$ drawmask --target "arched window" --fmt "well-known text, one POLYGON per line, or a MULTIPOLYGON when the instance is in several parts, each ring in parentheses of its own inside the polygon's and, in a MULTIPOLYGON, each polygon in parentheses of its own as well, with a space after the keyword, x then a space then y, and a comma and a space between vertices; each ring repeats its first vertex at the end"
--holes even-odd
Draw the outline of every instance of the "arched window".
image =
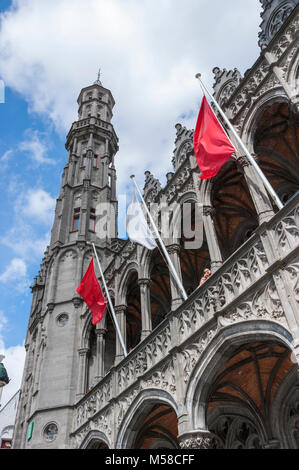
POLYGON ((151 290, 151 305, 152 325, 152 329, 159 325, 166 315, 171 309, 171 295, 169 275, 169 270, 168 266, 166 262, 160 253, 158 249, 155 249, 152 254, 151 262, 150 266, 151 290))
POLYGON ((254 150, 258 157, 259 164, 272 185, 280 197, 284 204, 299 190, 299 148, 298 144, 299 136, 299 115, 286 103, 278 102, 267 109, 257 123, 257 129, 254 138, 254 150))
POLYGON ((211 199, 213 208, 215 209, 214 222, 218 241, 223 259, 227 258, 250 237, 258 226, 258 218, 246 180, 241 169, 239 169, 235 160, 230 159, 222 168, 213 180, 211 199))
POLYGON ((135 270, 131 275, 129 281, 127 289, 127 307, 126 318, 127 340, 127 350, 129 351, 135 347, 139 343, 141 339, 141 307, 140 292, 140 288, 138 284, 138 274, 135 270))

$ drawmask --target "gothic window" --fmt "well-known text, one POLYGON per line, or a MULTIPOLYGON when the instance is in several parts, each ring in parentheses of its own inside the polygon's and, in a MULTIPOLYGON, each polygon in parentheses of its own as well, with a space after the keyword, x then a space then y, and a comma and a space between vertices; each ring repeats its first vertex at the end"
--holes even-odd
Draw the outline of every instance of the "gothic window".
POLYGON ((95 231, 96 217, 95 209, 93 208, 90 209, 89 226, 89 230, 91 231, 95 231))
POLYGON ((81 164, 82 167, 85 167, 86 163, 86 155, 85 153, 82 157, 81 164))
POLYGON ((74 208, 73 225, 72 230, 74 231, 78 231, 79 227, 80 215, 80 208, 76 208, 75 210, 74 208))
POLYGON ((98 155, 94 155, 93 160, 93 167, 96 168, 98 167, 98 155))
POLYGON ((276 14, 274 14, 269 27, 270 35, 271 38, 277 33, 288 16, 289 16, 293 9, 293 6, 291 6, 288 3, 278 10, 276 14))

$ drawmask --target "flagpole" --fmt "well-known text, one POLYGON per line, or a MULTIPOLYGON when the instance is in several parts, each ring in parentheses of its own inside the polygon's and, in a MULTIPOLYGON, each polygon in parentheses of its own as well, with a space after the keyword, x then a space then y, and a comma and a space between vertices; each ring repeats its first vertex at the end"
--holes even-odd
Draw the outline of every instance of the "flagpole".
POLYGON ((92 241, 92 245, 97 262, 98 265, 105 290, 109 304, 111 312, 120 341, 125 357, 127 356, 127 352, 126 347, 123 340, 116 317, 114 309, 109 292, 104 276, 98 257, 95 247, 94 243, 92 241))
POLYGON ((207 93, 215 105, 217 109, 226 123, 242 149, 248 159, 252 165, 255 169, 258 175, 275 202, 275 203, 279 209, 282 209, 284 206, 278 196, 260 168, 246 147, 236 131, 231 123, 213 96, 204 84, 201 78, 201 74, 199 73, 194 76, 198 79, 203 90, 203 91, 207 93))
POLYGON ((183 296, 184 300, 187 300, 188 297, 184 288, 178 276, 174 266, 171 260, 164 244, 161 238, 158 230, 151 215, 145 202, 138 186, 135 180, 135 175, 131 175, 131 177, 130 177, 133 181, 140 197, 147 214, 148 214, 150 221, 157 237, 160 243, 162 249, 169 265, 171 272, 172 273, 179 288, 183 296))

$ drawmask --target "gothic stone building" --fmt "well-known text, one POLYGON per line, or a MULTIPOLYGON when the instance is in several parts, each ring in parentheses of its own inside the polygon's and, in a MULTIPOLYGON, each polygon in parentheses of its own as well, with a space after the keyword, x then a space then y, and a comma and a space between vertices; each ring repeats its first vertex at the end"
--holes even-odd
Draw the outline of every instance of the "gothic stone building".
POLYGON ((142 449, 173 448, 299 448, 298 381, 299 339, 299 205, 298 82, 299 78, 298 31, 299 9, 298 0, 262 0, 262 20, 259 41, 261 53, 254 65, 242 77, 237 69, 230 71, 215 68, 215 96, 285 205, 281 211, 272 203, 252 167, 240 152, 225 164, 217 176, 210 180, 200 180, 193 153, 193 132, 177 123, 173 167, 164 189, 150 172, 146 172, 144 195, 147 203, 160 201, 200 203, 203 208, 204 239, 200 249, 186 250, 183 238, 167 240, 167 248, 188 295, 187 301, 183 300, 160 253, 118 238, 98 239, 94 230, 96 205, 100 202, 110 202, 117 213, 115 156, 118 150, 118 138, 111 123, 114 98, 99 80, 82 90, 78 98, 79 116, 67 136, 68 159, 62 178, 50 243, 33 286, 33 298, 25 345, 27 353, 13 441, 14 448, 109 448, 142 449), (91 315, 86 305, 75 292, 91 259, 91 240, 95 243, 115 307, 117 319, 129 352, 125 358, 109 315, 94 328, 91 323, 91 315), (212 269, 209 278, 199 286, 205 268, 212 269))

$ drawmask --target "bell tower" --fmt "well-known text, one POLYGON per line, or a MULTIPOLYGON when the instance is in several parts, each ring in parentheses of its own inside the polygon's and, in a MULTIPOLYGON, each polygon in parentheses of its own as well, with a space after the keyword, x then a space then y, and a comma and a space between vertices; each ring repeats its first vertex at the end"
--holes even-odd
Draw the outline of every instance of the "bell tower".
POLYGON ((90 241, 107 244, 111 238, 116 237, 117 228, 116 172, 114 162, 115 155, 118 150, 118 139, 111 123, 115 102, 111 92, 102 85, 99 72, 97 79, 94 84, 82 89, 78 98, 78 121, 74 122, 67 136, 66 147, 68 154, 68 161, 63 173, 61 189, 57 204, 54 224, 52 229, 51 246, 58 246, 66 243, 78 241, 90 241), (109 219, 108 236, 104 236, 104 230, 96 235, 97 222, 101 215, 102 206, 104 212, 109 210, 109 219))
POLYGON ((69 448, 70 431, 72 427, 72 405, 86 393, 84 386, 85 379, 80 371, 84 370, 84 361, 88 360, 89 351, 84 332, 90 323, 90 313, 80 297, 76 292, 92 256, 92 251, 88 242, 94 242, 104 271, 111 259, 111 239, 117 236, 116 220, 117 215, 115 155, 118 150, 118 139, 111 122, 115 102, 111 92, 101 84, 100 74, 93 84, 82 89, 78 98, 78 120, 73 123, 66 139, 67 163, 63 172, 60 192, 57 202, 50 244, 47 248, 40 270, 33 283, 32 292, 33 296, 25 344, 26 357, 13 441, 14 448, 69 448))

